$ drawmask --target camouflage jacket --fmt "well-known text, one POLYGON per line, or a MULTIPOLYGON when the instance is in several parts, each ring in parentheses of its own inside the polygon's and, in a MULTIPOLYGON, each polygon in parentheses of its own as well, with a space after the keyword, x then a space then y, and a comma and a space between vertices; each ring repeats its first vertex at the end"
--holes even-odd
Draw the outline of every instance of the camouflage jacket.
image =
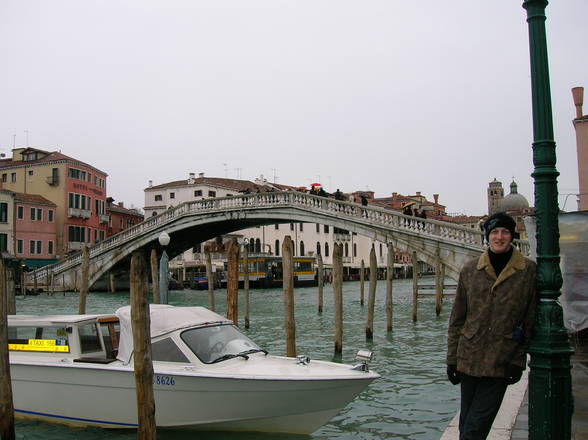
POLYGON ((486 250, 479 259, 466 263, 460 273, 455 300, 449 323, 447 365, 456 365, 459 372, 478 377, 506 377, 510 363, 525 369, 526 363, 526 349, 530 339, 536 307, 535 280, 536 264, 524 256, 515 248, 509 261, 497 278, 486 250))

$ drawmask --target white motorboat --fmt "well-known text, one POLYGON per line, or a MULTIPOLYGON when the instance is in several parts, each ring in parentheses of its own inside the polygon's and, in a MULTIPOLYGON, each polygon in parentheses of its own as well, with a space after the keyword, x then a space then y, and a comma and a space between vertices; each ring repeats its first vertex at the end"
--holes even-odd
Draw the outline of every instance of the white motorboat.
MULTIPOLYGON (((300 433, 305 434, 313 432, 332 418, 379 376, 367 368, 369 353, 360 358, 361 362, 354 366, 322 361, 310 360, 305 356, 290 358, 270 355, 247 337, 229 320, 202 307, 176 307, 151 304, 150 309, 156 421, 157 427, 182 429, 300 433)), ((110 315, 60 315, 46 316, 14 315, 8 316, 11 375, 16 416, 78 426, 91 426, 109 428, 137 428, 137 414, 130 307, 126 305, 110 315)))

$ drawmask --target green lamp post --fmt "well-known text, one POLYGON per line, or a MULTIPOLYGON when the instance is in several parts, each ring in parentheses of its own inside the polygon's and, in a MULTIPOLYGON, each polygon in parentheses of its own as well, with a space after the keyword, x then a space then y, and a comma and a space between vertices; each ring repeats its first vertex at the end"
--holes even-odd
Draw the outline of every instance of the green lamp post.
POLYGON ((534 332, 529 351, 531 355, 529 391, 529 439, 569 440, 571 436, 571 419, 573 408, 571 389, 570 358, 572 352, 563 323, 563 311, 557 300, 561 293, 562 279, 560 268, 557 187, 556 154, 553 127, 545 25, 547 0, 524 0, 523 7, 526 11, 529 31, 533 119, 533 150, 536 222, 537 220, 537 291, 539 299, 534 332))

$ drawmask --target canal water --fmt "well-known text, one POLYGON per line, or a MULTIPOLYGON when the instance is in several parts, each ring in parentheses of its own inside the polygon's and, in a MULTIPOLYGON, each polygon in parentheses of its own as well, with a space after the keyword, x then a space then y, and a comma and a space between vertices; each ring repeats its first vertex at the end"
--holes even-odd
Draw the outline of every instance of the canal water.
MULTIPOLYGON (((373 342, 368 343, 365 338, 367 307, 368 282, 365 287, 365 305, 361 307, 359 296, 360 289, 359 282, 343 283, 344 321, 343 352, 342 359, 334 359, 334 317, 331 285, 324 288, 324 311, 322 315, 317 314, 317 287, 295 289, 297 350, 298 354, 308 354, 312 359, 333 360, 353 365, 357 349, 367 348, 374 352, 375 358, 369 365, 382 376, 326 425, 310 436, 240 433, 212 433, 182 432, 158 430, 158 439, 169 440, 191 439, 230 440, 308 439, 367 440, 388 439, 431 440, 438 439, 458 409, 458 389, 447 382, 445 372, 446 332, 452 301, 445 298, 442 314, 436 317, 434 296, 422 298, 419 302, 418 323, 412 323, 412 280, 394 280, 394 330, 386 333, 385 300, 385 282, 378 282, 373 342)), ((285 356, 283 297, 281 289, 250 290, 250 329, 245 331, 249 337, 272 354, 285 356)), ((77 429, 37 422, 17 421, 15 438, 30 440, 136 440, 136 431, 91 429, 77 429)), ((77 293, 58 293, 53 296, 42 294, 38 296, 17 297, 17 314, 32 314, 78 313, 77 293)), ((113 312, 117 307, 128 304, 129 292, 113 293, 90 293, 87 302, 87 313, 113 312)), ((207 305, 207 291, 184 290, 170 292, 169 303, 175 305, 207 305)), ((225 290, 216 290, 217 313, 225 314, 225 290)), ((425 278, 422 283, 433 284, 435 279, 425 278)), ((241 328, 243 307, 241 302, 239 306, 241 328)))

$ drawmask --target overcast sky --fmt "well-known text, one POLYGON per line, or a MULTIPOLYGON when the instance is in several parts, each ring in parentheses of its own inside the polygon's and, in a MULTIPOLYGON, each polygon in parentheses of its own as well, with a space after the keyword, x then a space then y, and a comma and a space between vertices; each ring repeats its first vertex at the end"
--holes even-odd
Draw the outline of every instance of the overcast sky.
MULTIPOLYGON (((521 6, 522 0, 287 0, 51 0, 1 0, 0 13, 0 151, 9 155, 13 145, 55 150, 88 163, 108 173, 108 195, 128 206, 144 207, 144 190, 150 179, 156 184, 188 178, 189 172, 204 172, 209 176, 253 179, 261 174, 282 184, 303 185, 319 181, 330 191, 373 190, 379 198, 394 192, 412 194, 419 190, 430 199, 437 192, 450 213, 483 214, 487 211, 486 187, 495 176, 507 189, 514 176, 520 191, 533 205, 531 94, 526 12, 521 6)), ((558 148, 560 207, 577 210, 575 197, 564 195, 579 192, 571 88, 588 85, 588 0, 553 0, 546 10, 555 137, 558 148)))

